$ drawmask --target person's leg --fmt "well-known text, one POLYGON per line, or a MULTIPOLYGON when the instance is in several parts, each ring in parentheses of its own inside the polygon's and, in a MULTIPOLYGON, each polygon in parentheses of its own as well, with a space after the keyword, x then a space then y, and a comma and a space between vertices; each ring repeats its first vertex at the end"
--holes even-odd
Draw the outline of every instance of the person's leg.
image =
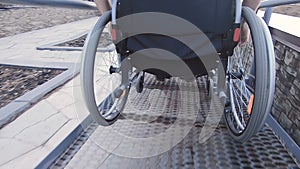
MULTIPOLYGON (((248 41, 249 37, 249 28, 247 24, 245 23, 243 23, 241 29, 242 27, 241 33, 241 37, 240 44, 243 45, 248 41)), ((244 0, 242 4, 244 6, 246 6, 250 8, 254 11, 256 12, 260 3, 261 0, 244 0)))
MULTIPOLYGON (((246 44, 249 38, 250 34, 250 32, 249 27, 247 23, 243 23, 241 29, 242 27, 241 34, 241 38, 240 43, 242 46, 246 44)), ((256 64, 252 64, 250 70, 248 78, 246 80, 246 84, 254 88, 254 83, 255 81, 253 77, 255 77, 256 64)), ((251 8, 255 13, 257 10, 261 0, 244 0, 242 5, 251 8)), ((255 56, 254 58, 253 63, 255 63, 255 56)))
POLYGON ((95 0, 96 5, 100 12, 100 14, 102 14, 111 9, 111 4, 110 0, 95 0))
POLYGON ((256 11, 258 8, 259 4, 261 0, 244 0, 242 4, 244 6, 250 7, 252 10, 256 11))

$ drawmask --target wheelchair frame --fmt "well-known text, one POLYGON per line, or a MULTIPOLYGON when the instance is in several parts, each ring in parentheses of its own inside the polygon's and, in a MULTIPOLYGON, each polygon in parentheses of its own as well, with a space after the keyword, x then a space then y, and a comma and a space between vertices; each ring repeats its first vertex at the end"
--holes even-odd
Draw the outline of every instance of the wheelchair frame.
MULTIPOLYGON (((253 67, 259 71, 255 71, 255 86, 252 92, 255 97, 248 96, 242 99, 235 98, 239 92, 234 91, 233 86, 243 84, 244 89, 249 93, 250 89, 245 89, 249 86, 245 81, 249 78, 243 75, 244 67, 238 65, 245 58, 239 57, 237 58, 231 57, 230 61, 234 61, 235 67, 230 65, 226 72, 226 82, 229 87, 229 92, 226 92, 224 88, 216 91, 217 93, 210 89, 211 94, 216 94, 225 100, 229 100, 230 104, 225 106, 225 119, 231 135, 235 140, 243 142, 247 140, 257 133, 263 125, 267 115, 271 108, 274 93, 275 77, 275 62, 271 36, 265 23, 257 17, 251 9, 244 7, 242 9, 240 0, 235 0, 236 6, 236 13, 234 23, 240 25, 242 16, 250 24, 250 31, 254 32, 253 42, 255 47, 253 63, 257 65, 253 67), (247 101, 247 107, 252 101, 248 121, 244 122, 243 115, 236 111, 243 111, 240 105, 236 107, 236 104, 244 104, 243 99, 247 101), (262 50, 259 46, 265 46, 262 50), (266 77, 268 81, 264 81, 266 77), (227 99, 229 94, 229 99, 227 99)), ((125 105, 129 92, 130 86, 135 85, 138 92, 142 92, 144 72, 140 71, 135 74, 128 75, 131 69, 130 59, 124 59, 123 52, 117 55, 123 61, 121 67, 109 67, 109 73, 121 73, 121 83, 119 88, 117 88, 99 105, 95 102, 95 98, 93 82, 93 69, 94 61, 96 52, 97 44, 105 24, 111 20, 113 29, 117 27, 117 9, 118 1, 113 2, 113 10, 104 14, 98 21, 94 28, 89 35, 85 45, 82 71, 83 75, 81 76, 83 84, 84 97, 88 108, 91 114, 98 123, 105 126, 113 124, 117 120, 125 105), (111 103, 114 110, 109 110, 108 112, 116 111, 116 114, 108 119, 102 116, 101 111, 105 110, 103 104, 109 100, 115 100, 119 103, 111 103)), ((221 87, 218 73, 214 73, 208 80, 211 84, 211 88, 221 87)), ((112 36, 117 36, 117 32, 112 31, 112 36)))

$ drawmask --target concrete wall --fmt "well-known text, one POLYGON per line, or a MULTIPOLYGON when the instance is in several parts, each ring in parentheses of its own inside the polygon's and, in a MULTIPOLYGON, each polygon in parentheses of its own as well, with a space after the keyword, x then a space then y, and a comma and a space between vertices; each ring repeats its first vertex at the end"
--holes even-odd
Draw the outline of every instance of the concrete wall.
POLYGON ((276 87, 275 98, 272 110, 272 114, 275 118, 286 131, 294 140, 300 147, 300 52, 295 50, 285 44, 276 40, 274 42, 276 58, 276 87))

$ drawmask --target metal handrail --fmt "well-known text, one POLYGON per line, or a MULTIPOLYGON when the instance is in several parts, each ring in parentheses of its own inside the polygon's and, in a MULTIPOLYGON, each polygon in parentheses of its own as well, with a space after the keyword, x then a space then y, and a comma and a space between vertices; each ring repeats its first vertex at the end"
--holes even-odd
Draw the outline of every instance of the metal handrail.
MULTIPOLYGON (((0 3, 20 4, 27 5, 49 6, 57 7, 74 8, 92 9, 96 9, 96 5, 92 2, 85 1, 81 0, 0 0, 0 3)), ((266 1, 262 1, 259 7, 260 8, 268 8, 282 5, 286 5, 291 4, 300 3, 300 0, 268 0, 266 1)))
POLYGON ((264 14, 263 18, 267 25, 269 25, 269 21, 270 21, 273 10, 273 7, 284 5, 294 4, 296 3, 300 3, 300 0, 269 0, 261 2, 260 7, 259 5, 259 9, 262 8, 267 8, 264 14))
POLYGON ((277 6, 286 5, 298 3, 300 3, 300 0, 269 0, 265 1, 262 1, 259 7, 260 8, 268 8, 277 6))

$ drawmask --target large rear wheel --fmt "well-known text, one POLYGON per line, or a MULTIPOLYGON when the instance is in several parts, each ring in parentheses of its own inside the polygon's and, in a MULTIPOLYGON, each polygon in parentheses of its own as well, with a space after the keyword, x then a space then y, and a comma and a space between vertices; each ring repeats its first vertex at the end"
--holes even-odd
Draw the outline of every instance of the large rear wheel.
POLYGON ((274 49, 270 34, 268 29, 264 22, 249 8, 243 6, 243 26, 248 26, 250 31, 250 40, 243 46, 239 45, 235 48, 233 56, 228 58, 227 75, 227 82, 229 93, 230 103, 231 103, 229 108, 225 110, 225 117, 228 128, 231 135, 236 141, 244 142, 248 140, 260 130, 264 124, 267 116, 270 111, 274 96, 275 82, 275 68, 274 49))
POLYGON ((123 110, 126 103, 130 87, 129 78, 130 66, 128 65, 128 61, 122 61, 118 53, 113 49, 105 48, 99 51, 99 46, 108 45, 113 46, 108 30, 104 31, 105 27, 108 27, 111 16, 111 12, 107 12, 101 16, 96 24, 90 32, 86 40, 83 53, 81 72, 81 79, 83 95, 85 102, 90 113, 94 120, 99 124, 105 126, 113 124, 123 110))

